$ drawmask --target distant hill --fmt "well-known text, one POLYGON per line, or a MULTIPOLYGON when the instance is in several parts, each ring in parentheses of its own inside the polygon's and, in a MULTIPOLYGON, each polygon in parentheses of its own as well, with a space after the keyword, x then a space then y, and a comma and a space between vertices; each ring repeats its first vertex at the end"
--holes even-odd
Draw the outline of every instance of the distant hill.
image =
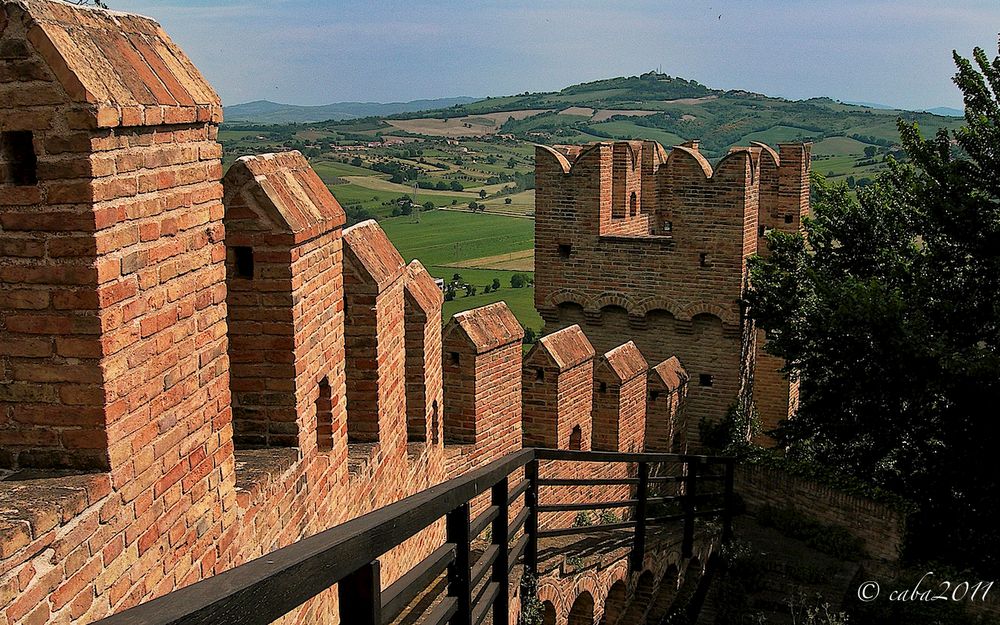
MULTIPOLYGON (((613 78, 573 85, 556 92, 525 93, 456 104, 443 109, 318 124, 326 130, 351 138, 387 134, 417 137, 471 137, 503 133, 533 143, 582 143, 604 139, 649 139, 673 146, 687 139, 700 139, 702 151, 713 157, 721 157, 730 147, 756 141, 772 144, 788 141, 821 141, 835 136, 891 150, 898 142, 897 119, 916 122, 929 134, 941 127, 955 128, 962 122, 954 117, 845 103, 826 97, 795 101, 742 90, 716 90, 698 82, 654 72, 637 76, 613 78)), ((841 142, 838 152, 848 144, 841 142)))
POLYGON ((342 102, 318 106, 305 106, 277 103, 264 100, 224 107, 224 115, 227 122, 245 122, 265 124, 302 123, 322 122, 330 120, 337 121, 369 117, 378 117, 444 108, 474 102, 477 98, 467 97, 416 100, 408 102, 383 103, 367 102, 342 102))
POLYGON ((964 117, 965 111, 960 109, 956 109, 951 107, 935 107, 937 108, 926 109, 926 112, 937 115, 955 117, 964 117))

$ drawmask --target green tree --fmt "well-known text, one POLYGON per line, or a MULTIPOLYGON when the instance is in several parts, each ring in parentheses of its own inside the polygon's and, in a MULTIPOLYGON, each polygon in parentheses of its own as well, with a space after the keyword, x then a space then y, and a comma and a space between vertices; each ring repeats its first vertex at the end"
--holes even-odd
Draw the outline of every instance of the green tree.
POLYGON ((507 196, 504 201, 506 205, 508 205, 512 204, 512 198, 508 197, 507 196))
POLYGON ((459 192, 464 190, 464 186, 459 181, 455 180, 450 183, 451 190, 453 191, 457 191, 459 192))
POLYGON ((482 188, 479 192, 479 196, 481 199, 485 199, 487 196, 487 192, 483 189, 482 188))
POLYGON ((356 156, 355 157, 351 159, 350 164, 353 166, 357 167, 361 167, 363 166, 363 162, 361 158, 356 156))
POLYGON ((864 155, 868 158, 872 158, 876 156, 877 152, 877 146, 866 146, 864 149, 864 155))
POLYGON ((492 281, 492 290, 496 291, 497 290, 501 288, 501 284, 499 279, 495 278, 492 281))
POLYGON ((813 218, 804 220, 805 236, 772 232, 768 235, 769 259, 752 258, 748 311, 767 335, 767 351, 784 358, 800 381, 800 402, 796 416, 782 424, 775 434, 792 456, 828 466, 910 498, 918 509, 909 522, 908 555, 991 571, 1000 570, 1000 529, 994 521, 1000 511, 1000 465, 995 461, 998 427, 994 405, 1000 386, 1000 153, 1000 55, 993 62, 977 47, 972 61, 955 54, 958 71, 954 79, 965 97, 966 125, 952 134, 940 129, 933 138, 924 138, 915 124, 899 122, 901 141, 912 165, 903 166, 890 159, 888 171, 859 189, 855 200, 845 188, 817 181, 813 218))
POLYGON ((526 276, 522 273, 514 273, 510 279, 510 283, 512 288, 522 288, 526 286, 527 282, 526 276))

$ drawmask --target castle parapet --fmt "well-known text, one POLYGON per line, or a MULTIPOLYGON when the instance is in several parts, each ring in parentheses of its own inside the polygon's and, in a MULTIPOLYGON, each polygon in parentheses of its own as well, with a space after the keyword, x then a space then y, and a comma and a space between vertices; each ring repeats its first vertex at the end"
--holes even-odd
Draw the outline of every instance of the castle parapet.
POLYGON ((632 452, 642 451, 644 447, 647 375, 648 365, 634 342, 630 341, 613 349, 599 357, 595 366, 592 446, 593 450, 632 452))
POLYGON ((474 445, 476 458, 493 460, 522 446, 521 424, 521 343, 524 330, 505 303, 498 303, 458 313, 450 320, 443 333, 443 359, 445 403, 444 434, 446 444, 474 445))
POLYGON ((529 447, 543 447, 582 450, 590 450, 592 432, 591 415, 593 402, 594 348, 577 324, 540 338, 525 357, 522 369, 523 425, 524 446, 529 447))
POLYGON ((443 295, 432 277, 418 260, 414 260, 407 266, 404 286, 405 298, 406 390, 407 440, 411 442, 427 442, 437 446, 443 439, 443 428, 441 415, 443 411, 442 334, 442 313, 443 295))
POLYGON ((660 363, 648 371, 648 388, 645 439, 645 447, 648 452, 670 452, 676 449, 683 449, 686 445, 686 425, 683 421, 683 408, 687 393, 688 376, 678 358, 674 356, 660 363))
POLYGON ((227 294, 235 444, 240 447, 267 447, 290 446, 306 450, 316 446, 329 452, 336 434, 343 439, 345 413, 343 355, 343 256, 341 231, 345 218, 343 210, 299 152, 244 157, 236 161, 225 176, 227 294))

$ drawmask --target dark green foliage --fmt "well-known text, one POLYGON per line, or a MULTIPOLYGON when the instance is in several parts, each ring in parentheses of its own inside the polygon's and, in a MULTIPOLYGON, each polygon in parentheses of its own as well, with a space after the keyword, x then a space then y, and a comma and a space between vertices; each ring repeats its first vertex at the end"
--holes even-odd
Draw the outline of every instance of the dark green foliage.
POLYGON ((516 273, 511 276, 510 281, 511 287, 516 288, 524 288, 527 284, 527 276, 522 273, 516 273))
POLYGON ((1000 466, 994 461, 998 429, 994 404, 1000 388, 1000 156, 1000 57, 991 62, 982 50, 975 49, 974 63, 955 54, 959 71, 955 78, 966 102, 966 126, 952 134, 943 129, 932 138, 923 138, 915 124, 900 121, 901 142, 912 165, 904 167, 889 158, 889 170, 866 186, 859 179, 857 200, 844 187, 815 182, 814 218, 804 221, 806 236, 769 233, 770 260, 752 259, 748 310, 768 336, 767 351, 784 358, 800 378, 801 403, 796 418, 783 423, 775 435, 793 458, 817 463, 911 499, 918 510, 909 520, 908 557, 936 559, 989 572, 1000 571, 1000 466))

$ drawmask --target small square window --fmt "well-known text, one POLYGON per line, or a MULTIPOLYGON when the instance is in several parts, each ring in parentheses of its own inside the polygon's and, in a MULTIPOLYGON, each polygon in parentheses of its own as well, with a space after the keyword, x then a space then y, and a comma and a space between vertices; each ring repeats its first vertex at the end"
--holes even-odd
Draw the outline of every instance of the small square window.
POLYGON ((569 258, 572 252, 572 246, 569 244, 558 244, 558 253, 561 258, 569 258))
POLYGON ((709 254, 707 252, 703 252, 699 254, 699 263, 701 267, 710 267, 712 266, 709 254))
POLYGON ((787 224, 792 224, 793 222, 793 216, 791 215, 785 215, 784 218, 784 223, 787 224))
POLYGON ((759 225, 758 228, 758 237, 762 237, 766 234, 766 229, 764 225, 759 225))
POLYGON ((237 276, 241 278, 250 279, 254 278, 254 260, 253 249, 250 247, 235 247, 234 249, 236 272, 237 276))
POLYGON ((536 380, 539 381, 544 381, 544 369, 539 367, 540 368, 536 368, 536 380))
POLYGON ((28 186, 37 184, 37 160, 33 140, 33 133, 29 131, 8 131, 0 133, 0 182, 21 186, 28 186))
POLYGON ((655 402, 659 397, 659 392, 657 391, 651 391, 649 394, 649 398, 650 402, 655 402))
POLYGON ((606 382, 600 382, 599 385, 599 392, 602 393, 606 393, 607 391, 607 386, 606 382))
POLYGON ((449 356, 450 364, 455 366, 459 365, 460 361, 460 356, 458 352, 449 352, 449 356))
POLYGON ((706 387, 712 387, 714 382, 714 376, 710 374, 706 374, 702 373, 704 374, 699 374, 699 386, 706 387))
POLYGON ((662 223, 662 230, 664 234, 671 234, 672 232, 672 221, 667 220, 662 223))

